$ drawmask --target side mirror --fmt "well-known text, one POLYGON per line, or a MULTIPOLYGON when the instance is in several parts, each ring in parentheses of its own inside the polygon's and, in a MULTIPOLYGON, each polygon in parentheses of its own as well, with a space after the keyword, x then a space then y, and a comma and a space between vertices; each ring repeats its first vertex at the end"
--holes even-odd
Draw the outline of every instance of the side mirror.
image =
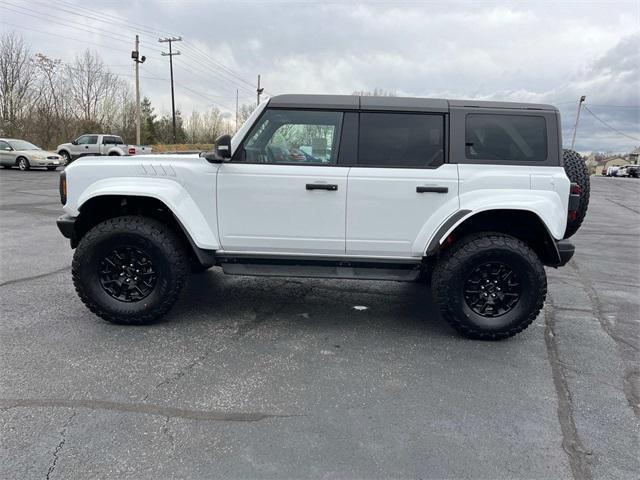
POLYGON ((220 157, 216 151, 210 151, 208 152, 201 152, 199 155, 200 157, 205 159, 210 163, 222 163, 226 160, 224 158, 220 157))
POLYGON ((227 134, 228 135, 222 135, 217 138, 214 146, 214 150, 217 155, 223 159, 227 159, 231 158, 231 136, 227 134))
POLYGON ((12 147, 8 146, 7 146, 3 148, 6 151, 11 151, 13 150, 12 147))
POLYGON ((70 143, 73 145, 78 145, 78 144, 77 140, 74 140, 70 143))

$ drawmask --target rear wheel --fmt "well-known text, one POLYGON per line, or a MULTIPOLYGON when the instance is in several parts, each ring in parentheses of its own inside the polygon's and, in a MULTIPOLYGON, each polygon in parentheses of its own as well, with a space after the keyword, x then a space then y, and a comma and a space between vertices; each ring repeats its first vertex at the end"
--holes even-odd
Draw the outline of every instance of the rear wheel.
POLYGON ((21 171, 26 171, 30 169, 30 165, 28 160, 24 157, 20 157, 18 160, 18 166, 21 171))
POLYGON ((567 220, 567 224, 564 237, 565 239, 570 237, 576 233, 580 227, 586 215, 588 207, 590 194, 590 179, 588 169, 580 155, 575 151, 567 149, 563 151, 563 160, 565 172, 570 181, 579 185, 581 190, 579 203, 575 218, 567 220))
POLYGON ((186 280, 189 268, 189 260, 182 243, 167 226, 155 220, 139 216, 123 216, 107 220, 95 226, 81 240, 75 252, 72 267, 73 280, 77 292, 81 299, 90 310, 107 321, 120 324, 140 325, 151 323, 166 313, 175 303, 186 280))
POLYGON ((510 236, 494 233, 484 233, 471 236, 461 240, 450 248, 438 262, 433 272, 432 285, 434 296, 444 319, 463 336, 476 339, 497 340, 510 337, 527 328, 537 316, 545 301, 547 284, 544 268, 536 253, 522 241, 510 236))

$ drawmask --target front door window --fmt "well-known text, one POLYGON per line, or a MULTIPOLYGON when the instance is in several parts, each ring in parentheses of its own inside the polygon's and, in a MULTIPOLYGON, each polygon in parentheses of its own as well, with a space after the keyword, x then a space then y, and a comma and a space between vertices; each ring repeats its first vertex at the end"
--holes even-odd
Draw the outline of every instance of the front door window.
POLYGON ((240 154, 238 161, 251 163, 290 164, 307 164, 332 165, 336 163, 338 143, 343 116, 342 112, 291 110, 271 109, 266 111, 249 135, 240 154))

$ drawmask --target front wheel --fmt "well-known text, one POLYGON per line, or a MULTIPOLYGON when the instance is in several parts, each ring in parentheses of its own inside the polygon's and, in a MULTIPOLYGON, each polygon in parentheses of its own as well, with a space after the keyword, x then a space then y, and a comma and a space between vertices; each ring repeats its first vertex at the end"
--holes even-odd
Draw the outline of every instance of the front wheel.
POLYGON ((153 219, 140 216, 123 216, 109 219, 93 227, 81 240, 75 252, 72 265, 72 275, 76 290, 81 299, 90 310, 105 320, 119 324, 140 325, 152 323, 166 313, 176 301, 188 275, 189 261, 182 243, 167 226, 153 219))
POLYGON ((484 233, 462 239, 448 250, 436 265, 432 279, 433 293, 443 318, 462 335, 473 339, 498 340, 510 337, 524 330, 535 320, 545 301, 547 285, 544 267, 535 252, 525 243, 511 236, 495 233, 484 233))
POLYGON ((30 169, 30 165, 28 160, 26 158, 22 157, 20 157, 18 161, 18 166, 21 171, 26 171, 30 169))

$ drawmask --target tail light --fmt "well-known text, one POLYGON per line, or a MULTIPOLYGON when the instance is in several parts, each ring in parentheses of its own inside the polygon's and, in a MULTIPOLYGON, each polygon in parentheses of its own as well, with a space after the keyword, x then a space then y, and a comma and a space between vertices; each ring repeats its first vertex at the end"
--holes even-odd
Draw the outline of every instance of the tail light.
POLYGON ((59 184, 59 188, 60 200, 62 205, 65 205, 67 200, 67 189, 66 172, 63 170, 60 174, 59 184))
POLYGON ((135 155, 136 151, 135 148, 131 147, 128 150, 128 154, 131 155, 135 155))
POLYGON ((573 221, 577 220, 579 204, 580 204, 580 198, 582 190, 579 184, 572 182, 570 186, 569 204, 568 211, 568 220, 573 221))

